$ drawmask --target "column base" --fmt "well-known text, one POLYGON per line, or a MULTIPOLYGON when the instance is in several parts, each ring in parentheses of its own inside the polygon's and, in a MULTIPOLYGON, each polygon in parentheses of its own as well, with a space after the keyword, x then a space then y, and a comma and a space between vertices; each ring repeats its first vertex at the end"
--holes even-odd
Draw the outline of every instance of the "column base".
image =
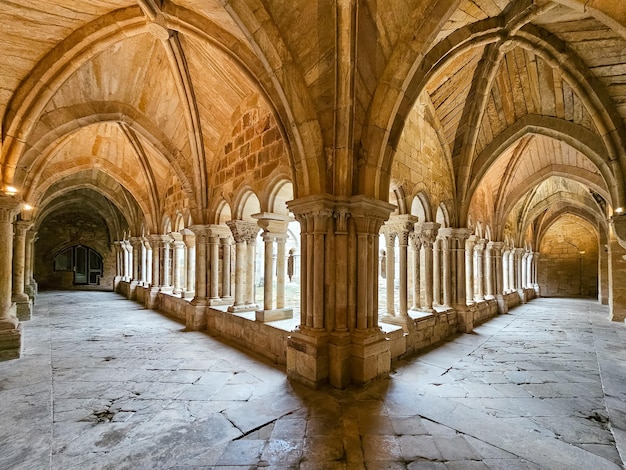
POLYGON ((342 389, 349 385, 351 381, 351 337, 348 331, 343 332, 333 332, 330 337, 328 345, 329 355, 329 375, 328 379, 330 384, 334 387, 342 389))
POLYGON ((208 304, 208 305, 212 306, 216 306, 231 305, 232 303, 232 299, 224 298, 210 298, 208 304))
POLYGON ((189 331, 199 331, 206 330, 207 326, 207 306, 205 305, 194 304, 192 300, 192 302, 186 305, 185 308, 186 330, 189 331))
POLYGON ((138 281, 131 281, 129 285, 129 300, 136 300, 137 296, 136 290, 139 283, 138 281))
POLYGON ((259 308, 257 304, 243 304, 239 305, 232 305, 228 307, 228 312, 233 313, 247 312, 251 311, 255 311, 259 308))
POLYGON ((316 331, 308 328, 306 334, 299 330, 292 332, 287 340, 286 372, 289 379, 302 384, 310 388, 317 389, 319 386, 328 381, 329 373, 329 358, 328 337, 325 330, 316 331))
POLYGON ((182 298, 183 291, 182 288, 174 288, 172 292, 175 295, 181 295, 182 298))
POLYGON ((464 305, 458 305, 455 309, 457 312, 457 327, 459 332, 468 333, 473 332, 474 320, 474 313, 476 309, 475 305, 470 306, 464 305))
POLYGON ((516 289, 517 292, 520 298, 521 303, 524 304, 527 302, 527 297, 524 288, 520 288, 522 289, 516 289))
POLYGON ((173 287, 171 286, 162 286, 159 288, 159 292, 161 292, 165 294, 172 294, 173 292, 173 287))
POLYGON ((506 300, 503 295, 499 294, 495 296, 495 298, 497 302, 497 309, 499 314, 504 314, 508 313, 508 305, 506 300))
POLYGON ((7 318, 3 319, 0 319, 0 361, 3 361, 20 358, 22 350, 21 331, 21 326, 17 318, 7 318))
POLYGON ((149 309, 156 309, 157 307, 157 297, 159 292, 159 288, 158 286, 154 286, 149 289, 146 295, 145 302, 145 307, 149 309))
POLYGON ((16 313, 18 320, 23 321, 27 321, 31 319, 32 315, 32 304, 29 298, 25 301, 20 301, 16 302, 16 313))
POLYGON ((351 378, 353 383, 361 385, 378 378, 387 376, 391 368, 391 355, 388 342, 385 337, 384 333, 378 329, 370 329, 368 330, 358 330, 352 333, 351 356, 351 378))
POLYGON ((293 318, 293 309, 289 308, 281 308, 283 309, 263 310, 256 310, 256 315, 255 320, 261 322, 266 322, 280 320, 289 319, 293 318))
POLYGON ((183 291, 182 296, 182 298, 187 299, 193 299, 195 296, 195 291, 191 290, 193 291, 183 291))

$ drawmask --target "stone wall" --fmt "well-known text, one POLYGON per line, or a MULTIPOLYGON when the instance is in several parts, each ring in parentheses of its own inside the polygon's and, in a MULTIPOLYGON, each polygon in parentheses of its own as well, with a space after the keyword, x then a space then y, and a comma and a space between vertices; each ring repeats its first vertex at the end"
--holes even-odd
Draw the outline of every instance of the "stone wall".
POLYGON ((292 180, 292 175, 286 150, 281 133, 272 114, 266 109, 251 102, 249 108, 243 110, 234 116, 230 135, 224 139, 223 149, 212 172, 208 173, 212 176, 210 184, 212 200, 225 200, 233 205, 234 199, 242 187, 249 187, 258 195, 269 189, 273 189, 271 182, 278 174, 284 175, 286 179, 292 180))
POLYGON ((103 220, 98 217, 83 213, 73 213, 69 214, 60 214, 46 218, 38 229, 38 239, 35 243, 34 277, 41 288, 71 288, 73 283, 73 273, 54 271, 54 256, 65 248, 79 244, 92 249, 99 253, 103 259, 103 274, 100 280, 100 286, 112 287, 115 270, 116 257, 109 245, 108 230, 103 220))
POLYGON ((538 275, 540 288, 542 296, 570 297, 572 296, 597 297, 598 291, 598 240, 596 235, 586 223, 581 223, 579 218, 566 216, 555 223, 547 232, 542 241, 538 266, 538 275))

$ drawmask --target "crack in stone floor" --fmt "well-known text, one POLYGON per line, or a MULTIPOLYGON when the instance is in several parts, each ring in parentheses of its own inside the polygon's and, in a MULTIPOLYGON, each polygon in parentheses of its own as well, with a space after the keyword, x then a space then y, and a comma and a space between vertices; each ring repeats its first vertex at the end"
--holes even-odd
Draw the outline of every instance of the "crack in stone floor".
POLYGON ((25 348, 22 359, 0 363, 0 408, 3 418, 0 430, 0 468, 13 469, 361 469, 622 469, 626 438, 626 326, 607 321, 607 309, 590 300, 538 299, 480 325, 473 334, 459 335, 439 348, 395 363, 390 377, 362 388, 309 390, 286 381, 284 369, 201 332, 183 332, 181 323, 108 292, 44 292, 39 296, 32 321, 23 324, 25 348))

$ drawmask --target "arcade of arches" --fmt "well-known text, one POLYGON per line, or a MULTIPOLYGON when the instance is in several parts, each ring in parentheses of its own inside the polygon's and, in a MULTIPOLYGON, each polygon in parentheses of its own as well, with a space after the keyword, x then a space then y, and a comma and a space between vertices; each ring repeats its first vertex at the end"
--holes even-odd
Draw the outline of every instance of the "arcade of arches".
POLYGON ((609 306, 610 320, 624 321, 626 311, 626 227, 624 177, 626 167, 626 11, 621 0, 331 0, 282 2, 277 0, 100 0, 96 2, 40 0, 1 3, 0 109, 2 117, 0 163, 0 355, 3 360, 20 356, 21 322, 29 320, 38 289, 100 285, 181 319, 189 330, 209 329, 285 365, 290 378, 313 387, 325 382, 341 388, 388 374, 392 359, 408 355, 538 296, 590 296, 609 306))

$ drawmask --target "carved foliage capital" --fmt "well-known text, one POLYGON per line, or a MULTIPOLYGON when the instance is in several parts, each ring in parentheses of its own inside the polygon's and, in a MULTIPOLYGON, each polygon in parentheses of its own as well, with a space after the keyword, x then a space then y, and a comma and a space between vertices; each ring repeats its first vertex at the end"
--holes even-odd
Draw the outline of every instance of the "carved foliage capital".
POLYGON ((240 243, 245 242, 249 243, 255 241, 258 234, 260 230, 260 228, 256 222, 245 221, 241 220, 232 220, 225 223, 230 229, 234 239, 236 243, 240 243))

